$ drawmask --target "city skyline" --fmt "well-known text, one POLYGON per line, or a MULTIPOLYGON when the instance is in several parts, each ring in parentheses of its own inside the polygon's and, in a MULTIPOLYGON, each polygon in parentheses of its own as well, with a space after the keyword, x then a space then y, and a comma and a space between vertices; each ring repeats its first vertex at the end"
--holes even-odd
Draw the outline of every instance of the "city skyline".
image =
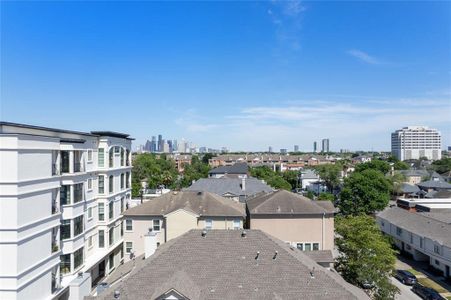
POLYGON ((2 2, 1 104, 0 120, 75 130, 108 129, 129 133, 136 138, 134 146, 145 143, 148 132, 164 132, 169 136, 184 136, 197 144, 219 149, 225 145, 232 151, 263 151, 270 145, 275 149, 291 149, 295 143, 302 150, 310 150, 317 137, 330 137, 332 152, 341 149, 390 151, 390 133, 405 126, 421 125, 437 128, 442 134, 442 149, 451 144, 451 65, 450 2, 444 2, 373 2, 349 2, 331 3, 293 2, 175 3, 136 2, 132 4, 91 2, 2 2))

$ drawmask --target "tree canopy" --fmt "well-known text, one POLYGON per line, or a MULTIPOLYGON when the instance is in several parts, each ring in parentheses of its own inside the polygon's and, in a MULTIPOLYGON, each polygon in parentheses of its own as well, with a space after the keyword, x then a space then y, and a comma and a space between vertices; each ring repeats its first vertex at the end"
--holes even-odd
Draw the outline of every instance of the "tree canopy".
POLYGON ((367 169, 360 172, 353 172, 350 176, 345 179, 343 188, 340 194, 340 199, 339 206, 341 214, 348 215, 371 214, 377 211, 384 209, 388 204, 390 197, 390 193, 392 190, 392 186, 389 180, 379 171, 375 169, 367 169))
POLYGON ((256 178, 265 180, 267 184, 276 189, 284 189, 290 191, 291 191, 293 187, 292 186, 288 181, 284 179, 283 175, 279 172, 274 171, 270 168, 267 166, 263 166, 259 167, 255 167, 251 168, 250 172, 251 176, 256 177, 256 178))
POLYGON ((355 167, 355 171, 357 172, 361 172, 368 169, 374 169, 379 171, 383 174, 385 174, 389 172, 391 168, 390 169, 390 165, 386 162, 381 160, 379 160, 376 159, 369 162, 359 164, 355 167))
POLYGON ((336 245, 341 254, 336 261, 336 270, 341 273, 345 280, 355 285, 362 287, 369 285, 372 298, 377 299, 393 299, 399 291, 390 281, 390 277, 394 269, 396 258, 396 252, 391 246, 389 239, 383 236, 372 217, 364 215, 358 216, 336 217, 335 228, 337 234, 336 245))
POLYGON ((434 161, 432 164, 432 168, 437 172, 441 174, 444 173, 451 171, 451 158, 442 158, 442 159, 434 161))
POLYGON ((188 164, 184 165, 184 170, 183 175, 181 181, 181 186, 183 187, 187 187, 191 185, 193 181, 196 181, 201 178, 207 178, 208 176, 208 172, 210 171, 210 167, 208 164, 208 159, 206 164, 202 161, 204 160, 200 161, 198 156, 192 155, 191 165, 188 164))
POLYGON ((320 177, 325 182, 327 187, 330 192, 333 192, 334 188, 340 183, 340 173, 342 170, 342 165, 337 163, 338 164, 330 164, 320 165, 315 167, 317 173, 320 177))

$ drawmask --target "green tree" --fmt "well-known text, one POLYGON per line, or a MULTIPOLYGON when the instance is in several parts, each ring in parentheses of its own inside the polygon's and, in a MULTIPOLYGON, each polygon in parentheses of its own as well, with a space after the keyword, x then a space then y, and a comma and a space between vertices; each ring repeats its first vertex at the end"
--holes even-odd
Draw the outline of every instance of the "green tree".
POLYGON ((362 215, 356 216, 336 217, 335 222, 335 229, 337 234, 336 245, 340 253, 335 266, 337 271, 342 275, 344 279, 352 284, 362 287, 367 284, 371 286, 369 290, 372 298, 378 300, 393 299, 399 291, 390 281, 390 277, 395 268, 396 252, 391 246, 389 239, 383 236, 373 218, 369 216, 362 215))
POLYGON ((214 156, 215 158, 215 155, 211 153, 207 153, 203 155, 202 159, 202 163, 207 164, 209 164, 209 159, 213 158, 214 156))
POLYGON ((435 161, 432 164, 432 168, 437 172, 441 174, 444 173, 451 171, 451 158, 442 158, 442 159, 435 161))
POLYGON ((183 187, 187 187, 191 185, 193 181, 197 181, 201 178, 206 178, 208 177, 208 173, 210 170, 210 166, 199 159, 199 157, 195 155, 192 156, 191 165, 187 164, 184 166, 184 170, 183 175, 181 181, 181 186, 183 187))
POLYGON ((265 180, 267 184, 271 186, 276 189, 284 189, 289 191, 292 189, 292 185, 287 181, 283 178, 283 176, 280 172, 276 172, 267 166, 262 166, 260 167, 255 167, 251 168, 250 172, 252 177, 256 177, 256 178, 265 180))
POLYGON ((306 195, 306 197, 312 200, 314 200, 315 196, 313 192, 312 191, 308 191, 306 195))
POLYGON ((386 160, 389 162, 393 163, 394 170, 406 170, 410 168, 409 164, 405 163, 406 162, 400 161, 397 157, 393 156, 391 156, 386 160))
POLYGON ((286 171, 282 173, 282 178, 286 181, 291 185, 291 189, 295 189, 298 187, 299 183, 299 171, 289 170, 286 171))
POLYGON ((319 194, 318 199, 319 200, 325 200, 332 201, 332 203, 335 199, 334 195, 330 193, 327 193, 323 192, 319 194))
POLYGON ((392 184, 392 191, 393 195, 397 195, 401 193, 401 189, 402 185, 406 180, 406 176, 400 173, 393 174, 395 175, 389 177, 390 180, 392 184))
POLYGON ((368 169, 374 169, 379 171, 384 174, 388 173, 390 170, 391 169, 389 164, 387 162, 380 160, 372 160, 372 161, 360 164, 357 165, 355 169, 356 172, 361 172, 368 169))
POLYGON ((338 164, 330 164, 320 165, 315 168, 317 173, 320 177, 325 182, 327 187, 330 192, 333 192, 334 188, 339 184, 340 180, 340 173, 342 170, 342 165, 337 163, 338 164))
POLYGON ((345 179, 343 188, 340 194, 340 199, 339 206, 341 214, 346 215, 370 214, 383 209, 388 205, 392 188, 391 182, 379 171, 374 169, 367 169, 361 172, 353 172, 350 176, 345 179))

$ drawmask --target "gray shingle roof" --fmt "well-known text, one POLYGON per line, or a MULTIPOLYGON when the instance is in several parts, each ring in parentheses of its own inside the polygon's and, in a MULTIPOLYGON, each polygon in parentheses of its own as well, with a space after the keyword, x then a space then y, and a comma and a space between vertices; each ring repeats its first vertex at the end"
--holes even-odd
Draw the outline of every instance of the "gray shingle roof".
POLYGON ((294 214, 315 214, 332 213, 336 210, 330 201, 314 201, 301 195, 283 190, 280 190, 275 192, 266 194, 259 195, 247 201, 247 205, 250 215, 263 214, 279 215, 294 214), (317 203, 321 202, 321 204, 317 203))
POLYGON ((404 193, 416 193, 420 191, 419 187, 416 185, 412 185, 407 183, 403 183, 401 187, 401 191, 404 193))
POLYGON ((162 216, 179 209, 184 209, 192 212, 198 215, 209 216, 246 216, 244 205, 240 203, 230 200, 209 192, 185 191, 180 192, 171 192, 143 203, 143 204, 129 209, 124 212, 123 215, 128 216, 162 216))
POLYGON ((333 263, 334 261, 333 255, 331 250, 318 250, 314 251, 308 251, 302 252, 316 262, 319 263, 333 263))
POLYGON ((209 230, 205 238, 201 236, 201 230, 191 230, 185 234, 159 247, 153 256, 147 259, 141 268, 137 268, 120 283, 102 293, 96 299, 113 299, 114 290, 120 291, 121 299, 146 300, 158 298, 162 294, 172 289, 186 296, 191 300, 204 299, 320 299, 369 299, 363 291, 347 283, 334 272, 324 269, 303 253, 268 235, 259 230, 248 230, 245 238, 241 236, 241 231, 233 230, 209 230), (314 278, 309 274, 313 269, 314 278), (257 251, 261 252, 256 260, 257 251), (277 250, 276 260, 273 258, 277 250))
POLYGON ((436 180, 429 180, 417 184, 419 187, 426 188, 446 189, 451 189, 451 184, 448 183, 444 181, 436 180))
POLYGON ((377 217, 384 219, 393 224, 410 232, 429 238, 449 247, 451 247, 451 224, 442 222, 440 219, 434 218, 434 213, 422 213, 410 212, 404 209, 396 207, 391 207, 379 213, 377 217))
POLYGON ((235 163, 234 165, 230 166, 223 166, 215 168, 209 171, 209 174, 247 174, 248 172, 248 167, 247 163, 235 163))
POLYGON ((245 179, 245 190, 241 189, 242 179, 238 178, 230 178, 224 177, 222 178, 202 178, 195 182, 189 187, 184 190, 195 191, 207 191, 218 195, 231 194, 238 196, 242 195, 246 196, 250 196, 262 192, 270 192, 274 190, 271 187, 259 180, 255 178, 251 177, 245 179))

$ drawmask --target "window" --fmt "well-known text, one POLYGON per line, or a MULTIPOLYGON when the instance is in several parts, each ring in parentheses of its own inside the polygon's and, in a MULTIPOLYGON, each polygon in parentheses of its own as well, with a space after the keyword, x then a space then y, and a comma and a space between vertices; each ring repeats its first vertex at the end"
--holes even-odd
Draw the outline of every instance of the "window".
POLYGON ((103 221, 105 220, 104 207, 104 203, 99 203, 98 206, 98 215, 99 221, 103 221))
POLYGON ((66 274, 71 272, 71 259, 70 254, 65 254, 67 255, 61 255, 60 258, 60 273, 62 274, 66 274))
POLYGON ((133 226, 132 221, 131 219, 127 219, 126 222, 126 231, 131 231, 133 230, 133 226))
POLYGON ((212 229, 213 221, 212 219, 206 219, 205 222, 205 228, 208 229, 212 229))
POLYGON ((410 233, 410 243, 413 244, 413 235, 414 234, 410 233))
POLYGON ((434 245, 434 253, 439 254, 440 254, 440 247, 438 245, 434 245))
POLYGON ((303 250, 307 251, 311 251, 311 245, 312 244, 308 243, 303 244, 305 245, 305 249, 303 250))
POLYGON ((98 234, 99 242, 98 240, 99 244, 99 248, 104 248, 105 243, 104 238, 104 230, 99 230, 99 236, 98 234))
POLYGON ((114 164, 113 165, 114 159, 114 151, 113 153, 114 149, 112 147, 109 152, 109 167, 112 168, 113 168, 114 164))
POLYGON ((105 179, 103 175, 99 175, 101 176, 98 176, 98 193, 100 194, 104 194, 104 181, 105 179))
POLYGON ((93 244, 93 236, 89 236, 88 241, 88 248, 91 248, 93 244))
POLYGON ((113 193, 114 189, 114 178, 112 174, 110 177, 109 175, 109 193, 113 193))
POLYGON ((104 148, 99 148, 98 151, 98 166, 100 167, 104 167, 104 158, 105 154, 104 152, 104 148))
POLYGON ((299 248, 299 250, 303 251, 303 244, 301 243, 297 243, 296 246, 298 250, 299 248))
POLYGON ((110 229, 109 232, 109 246, 113 245, 114 243, 114 227, 110 229))
POLYGON ((125 252, 127 253, 131 253, 133 248, 133 243, 131 242, 126 242, 125 245, 125 252))
POLYGON ((74 191, 74 203, 77 203, 83 201, 83 183, 81 183, 73 185, 74 191))
POLYGON ((124 210, 124 197, 121 197, 120 204, 121 208, 120 206, 120 212, 122 213, 124 210))
POLYGON ((71 238, 71 224, 70 220, 63 220, 61 221, 60 232, 60 239, 63 240, 71 238))
POLYGON ((109 218, 110 220, 113 219, 114 215, 114 202, 111 201, 109 204, 109 218))
POLYGON ((76 269, 80 266, 82 265, 83 261, 83 252, 84 248, 83 247, 74 252, 74 269, 76 269))
POLYGON ((420 248, 423 248, 423 238, 420 237, 420 248))
POLYGON ((120 234, 122 238, 124 234, 124 228, 123 224, 124 226, 123 222, 121 222, 120 227, 120 234))
POLYGON ((125 183, 125 176, 123 172, 120 177, 120 184, 121 190, 124 189, 125 183))
POLYGON ((90 177, 87 182, 87 184, 88 190, 92 190, 92 180, 90 177))
POLYGON ((122 148, 120 148, 120 154, 121 166, 124 166, 125 162, 125 158, 124 160, 125 156, 124 153, 124 149, 122 148))
POLYGON ((87 150, 87 158, 88 162, 91 162, 92 160, 92 150, 87 150))
POLYGON ((75 218, 74 221, 74 236, 78 236, 79 234, 83 233, 84 217, 83 215, 80 216, 75 218))
POLYGON ((154 220, 153 221, 153 231, 160 231, 160 226, 161 228, 160 224, 160 220, 158 219, 154 220))
POLYGON ((402 234, 402 228, 396 227, 396 234, 399 236, 403 235, 402 234))
POLYGON ((68 185, 62 185, 60 189, 60 201, 61 205, 66 205, 70 204, 70 186, 68 185))
POLYGON ((381 221, 381 226, 384 227, 385 225, 384 221, 381 221))
POLYGON ((437 260, 435 260, 435 264, 438 265, 440 265, 440 262, 437 260))
POLYGON ((240 229, 240 219, 234 219, 233 222, 233 228, 236 229, 240 229))
POLYGON ((319 243, 313 243, 313 250, 315 251, 319 250, 319 243))
POLYGON ((110 254, 109 257, 109 268, 110 270, 114 268, 114 254, 110 254))
POLYGON ((127 148, 126 153, 126 159, 125 157, 126 161, 126 166, 129 166, 129 160, 130 152, 127 148))
POLYGON ((126 175, 126 188, 130 188, 130 172, 127 172, 126 175))
POLYGON ((92 207, 89 207, 88 210, 88 220, 91 219, 92 219, 92 207))

